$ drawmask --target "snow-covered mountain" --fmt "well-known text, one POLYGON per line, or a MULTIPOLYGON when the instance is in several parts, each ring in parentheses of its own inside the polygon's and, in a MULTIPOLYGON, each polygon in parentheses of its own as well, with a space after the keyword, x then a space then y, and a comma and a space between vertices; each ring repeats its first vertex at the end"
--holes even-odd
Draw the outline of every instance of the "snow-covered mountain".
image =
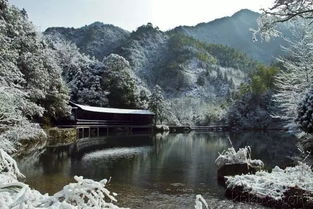
POLYGON ((48 29, 44 34, 65 39, 75 43, 82 52, 95 57, 101 61, 110 53, 118 54, 127 60, 134 75, 137 87, 147 90, 148 96, 157 84, 162 88, 164 97, 172 104, 172 108, 178 111, 176 117, 181 117, 181 111, 187 112, 187 108, 193 108, 186 116, 187 118, 180 118, 179 121, 183 121, 190 122, 191 117, 207 116, 208 108, 216 108, 209 113, 216 112, 220 112, 224 103, 229 99, 231 94, 244 80, 249 72, 255 70, 258 63, 239 51, 229 47, 221 45, 205 43, 175 31, 164 32, 155 27, 151 24, 143 25, 133 32, 129 33, 113 26, 109 26, 99 23, 95 23, 79 29, 57 28, 48 29), (106 42, 107 37, 119 37, 119 40, 115 39, 106 42), (111 35, 116 32, 118 35, 111 35), (109 36, 105 31, 109 31, 109 36))
POLYGON ((255 67, 256 63, 243 54, 231 48, 219 45, 206 44, 184 35, 173 31, 169 32, 163 32, 149 24, 140 27, 135 31, 131 33, 110 25, 105 25, 97 22, 92 24, 78 29, 68 28, 50 28, 46 30, 45 34, 63 38, 76 44, 81 52, 94 56, 100 60, 110 53, 119 54, 129 61, 133 71, 148 89, 152 89, 157 84, 162 87, 167 97, 179 97, 183 95, 194 95, 207 99, 218 96, 224 97, 226 93, 225 89, 230 89, 216 84, 220 82, 227 84, 233 88, 240 83, 245 76, 245 73, 255 67))
MULTIPOLYGON (((244 9, 237 12, 233 15, 229 17, 225 17, 206 23, 201 23, 195 26, 179 26, 172 30, 165 32, 167 34, 174 33, 180 33, 192 37, 197 40, 207 43, 220 44, 235 48, 253 59, 257 60, 260 62, 268 64, 274 61, 277 56, 282 55, 281 45, 288 45, 282 38, 273 38, 270 42, 262 41, 253 42, 251 29, 257 29, 257 18, 261 15, 248 9, 244 9)), ((116 26, 96 22, 78 29, 58 27, 48 28, 45 32, 45 34, 50 34, 57 35, 73 42, 80 48, 82 52, 92 55, 99 59, 113 52, 127 41, 131 33, 116 26)))
POLYGON ((74 28, 52 27, 47 29, 44 34, 48 35, 52 35, 72 42, 76 44, 79 48, 82 53, 88 54, 102 60, 104 56, 111 54, 113 52, 119 47, 129 38, 130 32, 127 31, 115 26, 98 22, 76 29, 74 28))

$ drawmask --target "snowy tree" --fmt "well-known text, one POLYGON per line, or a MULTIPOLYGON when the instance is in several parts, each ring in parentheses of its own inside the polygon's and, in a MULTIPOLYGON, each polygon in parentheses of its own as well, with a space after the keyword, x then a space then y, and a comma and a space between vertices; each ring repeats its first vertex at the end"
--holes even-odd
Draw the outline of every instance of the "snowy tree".
MULTIPOLYGON (((22 139, 26 139, 33 138, 40 135, 45 136, 38 124, 31 123, 23 112, 23 108, 28 108, 33 104, 27 101, 25 93, 13 88, 0 86, 0 91, 0 149, 1 149, 7 152, 11 152, 15 151, 16 147, 22 139)), ((37 110, 38 106, 35 106, 33 108, 37 110)))
POLYGON ((73 44, 55 37, 46 37, 55 50, 55 58, 62 69, 62 75, 68 86, 70 90, 71 100, 78 103, 106 107, 104 106, 108 106, 108 99, 107 97, 108 93, 107 89, 104 89, 101 84, 103 79, 102 75, 105 69, 103 63, 95 59, 80 53, 77 47, 73 44))
POLYGON ((306 19, 310 21, 313 17, 313 2, 310 0, 275 0, 273 6, 267 9, 262 9, 262 15, 258 20, 258 24, 259 28, 253 32, 260 33, 261 37, 267 40, 273 36, 277 36, 281 35, 277 29, 281 23, 293 21, 297 21, 300 19, 306 19))
POLYGON ((108 100, 109 98, 109 103, 111 107, 128 108, 134 108, 138 107, 139 101, 139 93, 135 81, 135 76, 130 68, 129 62, 124 58, 120 56, 115 54, 111 54, 103 60, 105 70, 102 75, 103 80, 102 83, 103 88, 109 90, 108 100))
POLYGON ((289 41, 291 46, 288 49, 284 48, 286 52, 287 56, 283 58, 278 58, 285 70, 279 73, 276 79, 278 90, 277 94, 274 95, 274 99, 278 104, 281 110, 277 116, 288 121, 287 127, 291 128, 296 127, 295 121, 297 114, 297 105, 302 99, 311 85, 312 81, 312 73, 313 61, 312 57, 313 49, 313 32, 311 24, 311 20, 313 16, 313 2, 310 0, 275 0, 274 5, 268 9, 263 9, 263 12, 261 16, 258 20, 258 29, 254 31, 254 35, 259 33, 263 39, 268 39, 272 37, 284 35, 277 31, 281 24, 286 22, 293 23, 291 28, 294 35, 293 41, 289 41))
POLYGON ((298 113, 296 121, 299 125, 299 126, 304 132, 313 134, 313 89, 311 88, 310 90, 303 99, 298 106, 298 113))
POLYGON ((10 5, 5 0, 1 0, 0 3, 1 10, 0 15, 0 79, 0 95, 1 99, 0 103, 0 140, 3 149, 8 152, 12 152, 20 142, 22 140, 33 138, 43 134, 41 128, 34 121, 44 117, 54 119, 68 113, 68 101, 67 90, 61 78, 61 72, 59 67, 52 58, 51 50, 42 39, 40 35, 36 33, 33 26, 28 20, 25 11, 21 11, 10 5))
MULTIPOLYGON (((3 0, 0 3, 1 8, 0 19, 0 42, 1 46, 0 53, 1 60, 0 65, 1 70, 0 75, 1 83, 10 87, 19 89, 27 94, 27 100, 41 107, 43 111, 32 112, 32 115, 27 115, 29 118, 40 117, 56 118, 65 115, 68 111, 68 105, 67 107, 68 96, 67 89, 62 80, 60 67, 56 64, 51 53, 52 52, 45 42, 35 30, 32 24, 28 21, 27 16, 25 11, 21 11, 12 6, 9 5, 7 1, 3 0)), ((30 111, 25 107, 24 111, 29 113, 30 111)), ((32 108, 34 105, 30 105, 32 108)))
POLYGON ((305 26, 304 30, 300 30, 296 33, 298 42, 291 42, 290 48, 285 48, 287 56, 279 59, 278 60, 282 65, 285 69, 279 72, 276 78, 277 93, 273 95, 274 100, 280 108, 280 112, 276 114, 276 116, 285 120, 288 122, 287 126, 291 128, 295 127, 294 121, 297 115, 297 106, 304 96, 308 90, 311 85, 313 80, 312 76, 313 74, 313 29, 309 26, 305 26))
POLYGON ((166 103, 162 93, 162 88, 161 90, 160 86, 156 85, 153 90, 151 95, 150 96, 148 106, 151 111, 155 113, 155 125, 159 120, 161 124, 163 124, 162 123, 166 117, 165 113, 167 109, 166 103))

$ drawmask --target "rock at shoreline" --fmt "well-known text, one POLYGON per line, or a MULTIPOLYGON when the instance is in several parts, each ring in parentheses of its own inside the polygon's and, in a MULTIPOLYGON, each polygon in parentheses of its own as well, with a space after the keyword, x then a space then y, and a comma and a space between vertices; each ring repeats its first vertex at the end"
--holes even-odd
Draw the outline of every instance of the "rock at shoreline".
POLYGON ((241 148, 236 152, 234 148, 232 147, 233 148, 229 148, 221 153, 215 162, 218 168, 217 175, 218 173, 218 180, 224 183, 226 175, 227 176, 233 176, 243 174, 254 173, 259 170, 260 170, 264 167, 264 163, 260 160, 252 160, 251 157, 251 151, 250 147, 241 148))

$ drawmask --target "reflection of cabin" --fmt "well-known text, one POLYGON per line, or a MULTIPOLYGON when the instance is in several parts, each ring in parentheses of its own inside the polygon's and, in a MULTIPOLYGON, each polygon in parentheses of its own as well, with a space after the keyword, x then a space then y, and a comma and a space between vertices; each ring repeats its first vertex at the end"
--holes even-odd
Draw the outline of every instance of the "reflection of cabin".
POLYGON ((67 125, 72 127, 76 127, 77 131, 78 138, 88 137, 107 136, 110 134, 108 133, 127 132, 128 135, 139 131, 152 131, 154 113, 147 110, 130 109, 108 108, 98 107, 76 104, 71 102, 70 104, 72 107, 72 113, 70 121, 67 121, 67 125))

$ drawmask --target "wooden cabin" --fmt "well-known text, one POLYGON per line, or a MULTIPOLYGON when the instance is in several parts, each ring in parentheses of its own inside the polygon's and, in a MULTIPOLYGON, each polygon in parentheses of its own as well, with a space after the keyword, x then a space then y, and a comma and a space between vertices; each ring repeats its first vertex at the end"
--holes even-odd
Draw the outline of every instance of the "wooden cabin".
POLYGON ((132 109, 107 108, 82 105, 71 102, 72 110, 72 114, 73 118, 77 125, 85 123, 95 124, 118 125, 139 125, 152 126, 153 124, 154 113, 148 110, 132 109))
POLYGON ((154 113, 148 110, 134 109, 107 108, 76 104, 77 103, 69 102, 72 107, 72 111, 71 118, 61 125, 64 127, 75 127, 77 131, 78 138, 96 136, 108 136, 110 132, 125 131, 129 134, 135 131, 140 131, 147 130, 152 131, 154 118, 154 113), (105 134, 101 134, 104 130, 105 134))

